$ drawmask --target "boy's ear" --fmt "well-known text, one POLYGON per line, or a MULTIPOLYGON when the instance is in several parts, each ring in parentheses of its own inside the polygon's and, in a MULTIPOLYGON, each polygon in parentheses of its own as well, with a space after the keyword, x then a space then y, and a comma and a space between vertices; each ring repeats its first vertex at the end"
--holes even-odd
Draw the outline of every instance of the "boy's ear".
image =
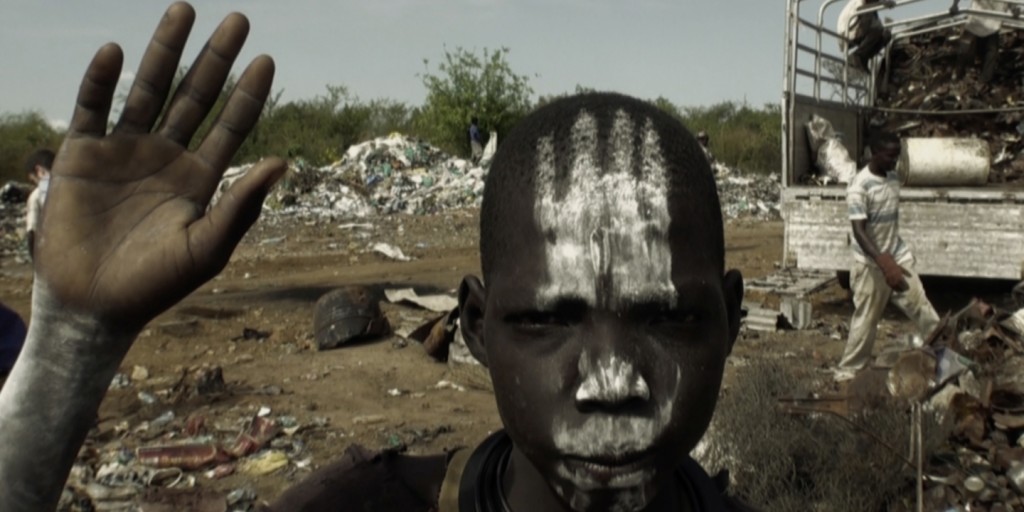
POLYGON ((458 296, 459 308, 460 327, 468 348, 472 354, 483 366, 487 367, 487 360, 483 337, 483 329, 486 298, 486 292, 484 286, 476 276, 466 276, 461 283, 458 296))
POLYGON ((739 332, 741 320, 741 308, 743 296, 743 279, 741 273, 737 270, 733 269, 728 271, 723 278, 723 288, 728 321, 729 335, 728 341, 730 354, 739 332))

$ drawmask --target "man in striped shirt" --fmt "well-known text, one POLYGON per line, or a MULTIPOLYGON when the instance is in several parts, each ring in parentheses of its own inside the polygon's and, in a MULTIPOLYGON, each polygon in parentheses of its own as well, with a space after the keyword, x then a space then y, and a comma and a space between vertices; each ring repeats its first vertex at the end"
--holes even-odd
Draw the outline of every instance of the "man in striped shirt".
POLYGON ((890 299, 916 324, 921 337, 932 331, 939 321, 938 315, 926 296, 919 276, 913 271, 914 259, 909 247, 898 234, 900 177, 894 168, 900 153, 900 140, 891 134, 881 134, 871 141, 872 158, 868 165, 860 170, 849 185, 847 191, 848 210, 856 243, 852 244, 854 261, 851 271, 851 282, 855 307, 846 348, 836 373, 837 380, 851 379, 855 372, 868 364, 876 335, 878 323, 890 299))

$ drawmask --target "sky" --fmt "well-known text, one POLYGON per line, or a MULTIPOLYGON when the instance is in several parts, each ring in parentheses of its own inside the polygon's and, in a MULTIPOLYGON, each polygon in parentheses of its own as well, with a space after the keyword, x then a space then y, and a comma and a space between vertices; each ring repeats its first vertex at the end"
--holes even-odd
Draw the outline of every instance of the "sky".
MULTIPOLYGON (((680 106, 701 106, 730 100, 758 106, 781 99, 785 0, 251 0, 247 1, 195 0, 197 18, 182 63, 190 63, 218 22, 230 11, 242 11, 251 21, 250 36, 234 68, 237 73, 257 54, 271 54, 278 66, 273 90, 282 92, 282 101, 311 98, 326 93, 326 85, 343 85, 361 99, 388 98, 421 105, 426 92, 418 75, 443 60, 445 50, 459 47, 476 51, 507 47, 509 64, 516 73, 528 76, 535 96, 571 92, 579 85, 652 99, 662 95, 680 106)), ((168 2, 149 0, 0 0, 0 113, 39 111, 56 126, 68 122, 81 75, 96 49, 111 40, 120 44, 125 52, 122 90, 126 90, 153 30, 168 2)), ((837 15, 840 3, 831 9, 837 15)))

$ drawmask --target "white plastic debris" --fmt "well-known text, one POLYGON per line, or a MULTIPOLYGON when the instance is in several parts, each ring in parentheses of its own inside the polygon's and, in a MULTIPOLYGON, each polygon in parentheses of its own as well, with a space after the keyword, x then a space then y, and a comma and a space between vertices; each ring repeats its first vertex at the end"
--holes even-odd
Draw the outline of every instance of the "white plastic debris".
POLYGON ((401 249, 393 245, 381 242, 372 245, 372 251, 383 255, 388 258, 399 261, 412 261, 410 257, 405 255, 401 249))

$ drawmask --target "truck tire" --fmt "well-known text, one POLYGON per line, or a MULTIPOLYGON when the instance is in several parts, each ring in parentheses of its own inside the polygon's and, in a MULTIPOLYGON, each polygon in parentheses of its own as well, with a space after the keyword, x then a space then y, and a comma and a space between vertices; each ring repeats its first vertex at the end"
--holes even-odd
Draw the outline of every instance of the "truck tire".
POLYGON ((314 314, 314 336, 319 350, 329 350, 347 343, 379 337, 391 333, 390 324, 380 309, 378 297, 367 288, 362 286, 348 286, 328 292, 316 302, 314 314))

